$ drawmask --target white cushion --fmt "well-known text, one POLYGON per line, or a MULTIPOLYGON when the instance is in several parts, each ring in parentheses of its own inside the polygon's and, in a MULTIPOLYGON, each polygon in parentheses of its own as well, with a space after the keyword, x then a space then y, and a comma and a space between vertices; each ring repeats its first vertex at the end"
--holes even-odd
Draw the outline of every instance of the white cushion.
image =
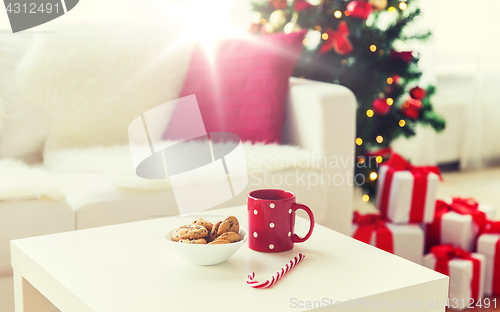
POLYGON ((32 35, 26 34, 21 35, 6 35, 0 36, 0 158, 5 157, 9 157, 21 159, 25 161, 34 162, 41 160, 42 149, 48 130, 48 119, 41 111, 27 104, 19 91, 16 81, 16 77, 15 70, 18 63, 25 53, 32 41, 32 35))
POLYGON ((29 163, 41 162, 42 158, 42 154, 43 144, 47 135, 49 127, 48 117, 38 109, 32 106, 19 101, 15 106, 11 105, 6 105, 5 112, 5 126, 1 132, 0 143, 0 157, 19 159, 29 163))
POLYGON ((65 25, 49 36, 39 34, 17 68, 17 82, 23 96, 31 103, 46 113, 51 123, 45 146, 46 150, 127 143, 128 137, 127 129, 132 120, 152 108, 177 98, 181 90, 188 67, 193 43, 183 41, 180 33, 166 20, 164 25, 117 23, 110 25, 65 25))

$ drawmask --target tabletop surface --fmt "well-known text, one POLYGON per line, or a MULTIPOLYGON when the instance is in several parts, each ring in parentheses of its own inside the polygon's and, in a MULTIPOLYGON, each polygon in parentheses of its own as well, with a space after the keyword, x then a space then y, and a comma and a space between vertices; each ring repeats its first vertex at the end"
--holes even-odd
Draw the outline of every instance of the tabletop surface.
MULTIPOLYGON (((226 307, 237 306, 239 311, 300 311, 298 304, 326 300, 333 302, 366 297, 429 282, 444 279, 443 275, 355 240, 317 224, 311 238, 304 243, 296 244, 292 251, 281 253, 261 253, 250 250, 247 242, 226 262, 213 266, 196 266, 185 263, 169 247, 163 237, 169 230, 190 222, 194 217, 170 217, 56 234, 12 241, 13 246, 36 263, 34 270, 42 270, 80 299, 93 311, 183 311, 196 302, 203 302, 205 307, 221 308, 221 302, 226 307), (246 284, 247 274, 255 272, 257 280, 266 280, 301 251, 307 257, 270 289, 254 289, 246 284)), ((197 215, 213 222, 234 214, 246 229, 248 223, 246 206, 206 211, 197 215)), ((309 221, 298 217, 296 221, 296 234, 304 235, 309 225, 309 221)))

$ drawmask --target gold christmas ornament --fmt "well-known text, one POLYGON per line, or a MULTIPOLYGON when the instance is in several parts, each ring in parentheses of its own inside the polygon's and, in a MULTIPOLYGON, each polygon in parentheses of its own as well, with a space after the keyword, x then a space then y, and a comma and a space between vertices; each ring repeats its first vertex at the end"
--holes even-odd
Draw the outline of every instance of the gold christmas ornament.
POLYGON ((283 27, 287 22, 286 13, 282 10, 276 10, 272 12, 269 18, 269 23, 273 25, 275 29, 279 29, 283 27))
POLYGON ((373 7, 375 11, 380 11, 386 9, 386 8, 388 4, 387 0, 369 0, 369 4, 373 7))
POLYGON ((299 24, 295 21, 291 21, 285 25, 284 29, 284 33, 289 34, 293 32, 294 32, 298 31, 302 29, 299 24))
POLYGON ((265 32, 269 34, 269 33, 273 33, 277 31, 276 30, 274 26, 270 23, 266 23, 264 26, 264 28, 265 32))

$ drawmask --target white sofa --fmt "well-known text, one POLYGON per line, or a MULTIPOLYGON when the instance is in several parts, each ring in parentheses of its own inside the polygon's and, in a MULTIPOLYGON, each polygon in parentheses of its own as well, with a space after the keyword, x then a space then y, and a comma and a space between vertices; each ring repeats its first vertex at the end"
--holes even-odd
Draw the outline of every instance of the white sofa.
MULTIPOLYGON (((126 67, 137 59, 137 67, 146 58, 157 52, 147 36, 122 61, 107 69, 98 61, 83 63, 82 53, 86 61, 99 54, 95 51, 119 54, 127 48, 127 42, 119 39, 120 34, 125 34, 129 30, 109 31, 100 39, 88 35, 88 30, 82 28, 79 33, 75 28, 73 34, 78 40, 71 45, 59 46, 61 41, 53 40, 47 34, 1 39, 0 52, 7 61, 0 59, 2 65, 0 104, 0 157, 15 157, 30 162, 45 174, 58 181, 65 196, 65 200, 37 199, 0 200, 0 283, 9 282, 10 259, 9 240, 20 238, 141 220, 177 214, 177 207, 172 190, 143 190, 117 187, 104 173, 93 170, 54 170, 52 165, 43 164, 42 147, 45 142, 46 154, 59 148, 92 148, 88 140, 79 145, 78 136, 88 129, 72 129, 75 140, 71 138, 59 146, 57 140, 47 143, 47 136, 60 125, 53 118, 53 103, 64 103, 56 108, 63 112, 68 108, 82 107, 71 102, 82 101, 82 89, 86 92, 83 97, 95 90, 106 93, 103 81, 115 74, 116 66, 126 67), (59 72, 68 70, 78 78, 72 81, 59 72), (24 144, 20 149, 14 144, 8 145, 1 142, 19 142, 24 144), (2 115, 2 105, 11 113, 2 115), (82 88, 71 89, 77 81, 82 88), (79 69, 72 72, 67 64, 79 69), (110 36, 118 40, 109 42, 110 36)), ((348 235, 351 228, 356 101, 351 91, 341 86, 291 77, 282 136, 284 145, 297 146, 302 154, 306 151, 325 157, 329 163, 333 156, 338 164, 321 168, 287 168, 272 171, 283 183, 250 182, 246 189, 234 198, 218 206, 223 207, 245 204, 248 191, 260 188, 282 188, 294 192, 301 203, 307 204, 313 211, 317 222, 348 235), (302 175, 315 177, 321 180, 321 176, 339 177, 336 182, 312 185, 308 183, 284 183, 284 176, 298 177, 302 175)), ((110 101, 108 107, 99 103, 99 111, 108 118, 118 119, 122 117, 121 125, 128 125, 131 112, 122 116, 111 113, 116 105, 121 105, 134 96, 147 98, 149 102, 140 104, 141 114, 150 105, 156 106, 175 97, 175 92, 179 92, 179 86, 166 93, 157 82, 159 77, 170 83, 167 76, 158 75, 152 67, 151 74, 139 82, 139 90, 110 101), (154 86, 146 79, 154 79, 154 86)), ((125 144, 127 128, 120 126, 117 132, 104 133, 93 138, 97 145, 107 148, 114 144, 125 144)), ((281 153, 274 147, 268 147, 269 154, 275 155, 281 153)), ((177 64, 176 73, 188 69, 177 64)), ((7 292, 7 298, 0 297, 0 303, 11 299, 7 292)), ((266 157, 266 147, 260 150, 266 157)), ((15 180, 14 176, 4 178, 15 180)), ((166 68, 156 68, 162 72, 166 68)))
MULTIPOLYGON (((314 211, 317 222, 348 235, 350 229, 352 214, 352 191, 354 124, 355 101, 351 92, 342 86, 291 78, 285 123, 283 130, 283 143, 297 146, 320 155, 335 156, 347 162, 345 166, 327 167, 320 171, 316 169, 285 169, 271 172, 282 177, 275 179, 268 178, 266 184, 261 177, 261 184, 257 185, 250 180, 246 190, 218 207, 224 207, 245 204, 248 192, 253 189, 264 188, 281 188, 293 191, 301 202, 306 204, 314 211), (307 177, 312 176, 320 177, 321 175, 351 177, 350 182, 344 179, 344 183, 330 184, 307 185, 307 177), (284 183, 284 176, 289 175, 305 175, 304 183, 284 183), (271 182, 283 180, 282 185, 271 182)), ((9 241, 13 239, 134 221, 176 214, 177 208, 172 190, 155 191, 120 188, 112 184, 102 172, 61 172, 45 169, 43 170, 62 183, 66 200, 37 199, 0 201, 0 266, 8 269, 10 262, 9 241)), ((297 181, 293 178, 288 180, 297 181)))

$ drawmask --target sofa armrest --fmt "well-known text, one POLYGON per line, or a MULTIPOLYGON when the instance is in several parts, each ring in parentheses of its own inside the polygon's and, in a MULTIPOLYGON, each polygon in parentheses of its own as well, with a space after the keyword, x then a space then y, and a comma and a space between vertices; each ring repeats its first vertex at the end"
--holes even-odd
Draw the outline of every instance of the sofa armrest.
POLYGON ((347 235, 351 234, 354 163, 356 115, 356 100, 354 94, 348 89, 339 85, 295 78, 291 78, 282 137, 283 144, 291 144, 309 150, 317 155, 325 156, 327 165, 322 172, 325 178, 323 182, 328 190, 327 216, 322 224, 347 235))

